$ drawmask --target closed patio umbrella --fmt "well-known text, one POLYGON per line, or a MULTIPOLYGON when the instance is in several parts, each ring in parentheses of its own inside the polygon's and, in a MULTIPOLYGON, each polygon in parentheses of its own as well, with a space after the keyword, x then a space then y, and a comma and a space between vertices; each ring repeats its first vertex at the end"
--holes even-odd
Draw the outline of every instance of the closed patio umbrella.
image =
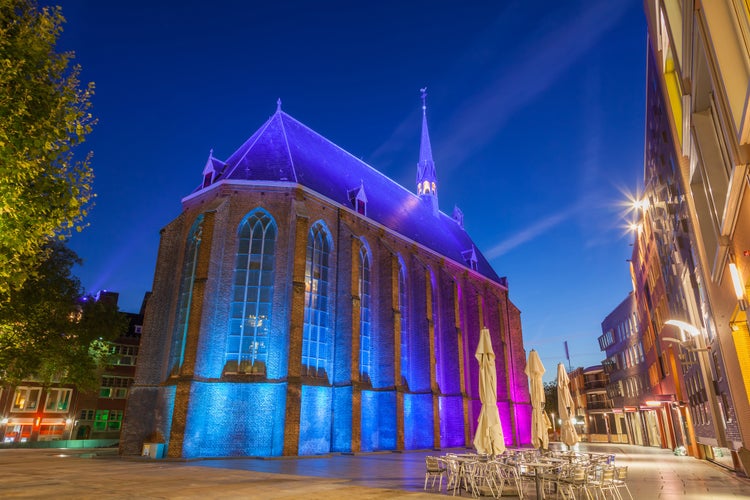
POLYGON ((531 433, 532 447, 545 449, 548 449, 549 440, 544 410, 545 398, 542 379, 545 369, 536 350, 532 349, 529 354, 525 372, 529 380, 532 411, 532 420, 531 433))
POLYGON ((575 409, 574 402, 570 392, 569 382, 569 378, 563 363, 559 363, 557 371, 558 410, 561 421, 560 432, 561 441, 568 446, 572 446, 578 443, 579 439, 573 422, 575 409))
POLYGON ((491 344, 490 334, 488 328, 481 328, 479 343, 475 355, 479 363, 479 393, 482 406, 473 443, 479 454, 501 455, 506 449, 497 404, 497 377, 494 351, 491 344))

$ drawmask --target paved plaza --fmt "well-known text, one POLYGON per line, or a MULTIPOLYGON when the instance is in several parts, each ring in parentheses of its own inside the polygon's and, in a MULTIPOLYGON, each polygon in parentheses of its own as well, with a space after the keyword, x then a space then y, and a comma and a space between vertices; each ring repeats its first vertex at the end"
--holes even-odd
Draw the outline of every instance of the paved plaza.
MULTIPOLYGON (((398 498, 445 498, 445 493, 423 493, 424 456, 440 452, 380 453, 285 459, 230 459, 191 461, 155 460, 144 458, 121 458, 112 450, 2 449, 0 453, 0 498, 59 498, 108 499, 121 498, 170 499, 257 498, 282 499, 293 498, 316 499, 342 498, 373 499, 398 498)), ((739 477, 716 465, 689 457, 676 456, 667 450, 625 445, 581 444, 580 451, 616 454, 616 464, 629 466, 629 485, 635 499, 680 498, 699 499, 750 498, 750 480, 739 477)))

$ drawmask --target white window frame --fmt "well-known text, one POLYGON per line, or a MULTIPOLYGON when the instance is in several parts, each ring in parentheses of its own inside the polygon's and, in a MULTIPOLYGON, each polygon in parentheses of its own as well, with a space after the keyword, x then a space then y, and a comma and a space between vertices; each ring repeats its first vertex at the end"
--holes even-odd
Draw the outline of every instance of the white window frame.
POLYGON ((17 387, 13 397, 12 407, 11 411, 16 412, 33 412, 37 411, 41 397, 42 387, 20 386, 17 387), (23 397, 19 406, 19 397, 23 396, 23 397), (33 395, 35 392, 35 398, 33 395))
POLYGON ((47 391, 47 394, 44 411, 50 413, 64 413, 69 411, 70 407, 72 393, 72 389, 67 388, 52 388, 47 391), (59 406, 61 402, 64 402, 64 408, 61 409, 59 406))

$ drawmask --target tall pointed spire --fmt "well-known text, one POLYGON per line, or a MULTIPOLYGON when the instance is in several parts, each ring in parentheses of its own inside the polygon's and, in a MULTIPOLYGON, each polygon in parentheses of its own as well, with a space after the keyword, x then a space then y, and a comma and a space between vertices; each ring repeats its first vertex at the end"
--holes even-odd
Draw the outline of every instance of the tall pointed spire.
POLYGON ((416 182, 417 186, 417 194, 423 198, 430 198, 433 206, 433 211, 436 215, 439 210, 438 206, 437 191, 437 180, 435 167, 432 154, 426 115, 426 100, 427 90, 426 87, 421 89, 422 109, 423 113, 422 120, 422 127, 419 160, 417 170, 416 182))

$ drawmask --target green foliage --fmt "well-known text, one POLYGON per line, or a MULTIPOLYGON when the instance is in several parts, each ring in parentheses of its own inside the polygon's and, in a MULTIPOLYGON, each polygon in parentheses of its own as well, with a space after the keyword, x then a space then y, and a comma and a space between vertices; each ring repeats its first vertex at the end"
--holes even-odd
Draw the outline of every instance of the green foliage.
POLYGON ((71 274, 72 266, 79 262, 76 254, 59 242, 51 242, 45 250, 47 257, 34 277, 29 278, 21 289, 10 291, 10 300, 0 304, 0 380, 14 384, 23 380, 34 379, 48 384, 53 381, 72 383, 83 389, 93 389, 98 383, 99 372, 107 363, 109 357, 106 341, 112 340, 127 330, 128 324, 127 317, 105 301, 96 301, 89 297, 81 298, 80 282, 71 274))
POLYGON ((93 175, 90 165, 90 153, 82 161, 74 158, 74 148, 82 143, 96 121, 89 112, 94 88, 93 82, 81 88, 79 78, 80 66, 72 64, 73 52, 56 53, 55 48, 64 20, 59 7, 38 7, 33 0, 0 0, 0 302, 5 301, 11 290, 20 288, 26 280, 32 277, 45 257, 48 242, 54 239, 63 239, 84 227, 83 220, 93 203, 92 181, 93 175))
POLYGON ((549 414, 558 414, 558 404, 557 381, 544 383, 545 405, 545 411, 549 414))

